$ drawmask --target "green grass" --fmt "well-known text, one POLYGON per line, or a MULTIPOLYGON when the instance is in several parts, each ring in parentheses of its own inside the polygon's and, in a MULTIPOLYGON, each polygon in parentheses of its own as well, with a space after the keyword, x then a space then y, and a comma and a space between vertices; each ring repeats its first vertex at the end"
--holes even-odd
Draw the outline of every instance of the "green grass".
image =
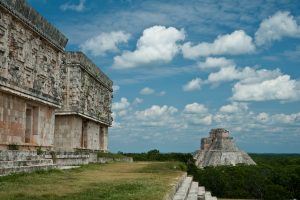
POLYGON ((27 174, 17 174, 4 177, 0 177, 0 199, 11 200, 87 200, 92 199, 123 200, 130 199, 135 200, 142 199, 153 200, 162 199, 168 192, 171 188, 171 184, 175 182, 175 178, 181 176, 183 172, 179 170, 181 163, 173 162, 158 163, 144 162, 138 162, 136 163, 115 163, 100 165, 87 165, 76 169, 68 170, 53 170, 45 172, 38 172, 27 174))
POLYGON ((102 157, 105 158, 125 158, 127 157, 121 154, 107 153, 100 152, 98 153, 97 154, 98 158, 102 157))
POLYGON ((152 163, 143 168, 139 170, 139 172, 150 173, 169 173, 173 171, 174 170, 186 171, 186 165, 180 162, 152 162, 152 163))

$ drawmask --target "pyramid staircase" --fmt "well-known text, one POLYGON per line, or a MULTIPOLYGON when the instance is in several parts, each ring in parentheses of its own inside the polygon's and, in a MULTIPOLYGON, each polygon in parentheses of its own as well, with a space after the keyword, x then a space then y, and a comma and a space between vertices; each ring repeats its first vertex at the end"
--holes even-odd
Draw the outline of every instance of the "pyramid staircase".
POLYGON ((172 200, 217 200, 217 198, 212 196, 210 191, 205 191, 205 188, 202 186, 199 187, 199 186, 198 182, 194 182, 193 179, 193 177, 185 175, 184 179, 180 182, 176 192, 173 197, 172 200))
POLYGON ((47 170, 52 169, 58 167, 54 164, 52 159, 45 159, 43 155, 37 155, 37 151, 22 151, 24 152, 16 151, 0 151, 0 176, 6 175, 14 173, 26 172, 30 172, 38 170, 47 170))

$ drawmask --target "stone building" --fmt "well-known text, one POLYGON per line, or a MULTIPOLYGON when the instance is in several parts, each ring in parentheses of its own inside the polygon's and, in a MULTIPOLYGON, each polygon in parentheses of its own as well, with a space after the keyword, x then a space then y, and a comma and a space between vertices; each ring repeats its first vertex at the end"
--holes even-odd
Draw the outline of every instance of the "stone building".
POLYGON ((75 52, 64 52, 68 40, 62 33, 49 23, 23 0, 0 0, 0 150, 12 145, 18 145, 19 149, 34 149, 39 146, 45 149, 62 149, 72 151, 76 148, 80 148, 96 150, 107 150, 107 142, 108 128, 111 124, 112 81, 91 62, 83 53, 75 52))
POLYGON ((108 133, 108 127, 111 126, 112 120, 111 114, 112 86, 112 81, 94 64, 81 52, 66 52, 65 57, 65 62, 62 66, 64 71, 63 82, 63 101, 62 108, 56 112, 55 123, 55 147, 61 149, 75 149, 73 148, 100 150, 107 151, 108 133))
POLYGON ((55 109, 60 108, 61 104, 61 71, 62 57, 64 53, 64 48, 67 43, 67 38, 22 0, 0 0, 0 144, 2 149, 11 144, 17 144, 21 147, 31 148, 35 146, 52 147, 54 143, 54 133, 55 109))
POLYGON ((217 128, 210 131, 209 137, 201 139, 201 149, 196 153, 194 157, 196 161, 196 164, 199 168, 209 166, 228 165, 244 164, 249 165, 255 165, 255 162, 251 158, 246 152, 240 150, 234 141, 232 137, 230 137, 229 131, 222 128, 217 128))

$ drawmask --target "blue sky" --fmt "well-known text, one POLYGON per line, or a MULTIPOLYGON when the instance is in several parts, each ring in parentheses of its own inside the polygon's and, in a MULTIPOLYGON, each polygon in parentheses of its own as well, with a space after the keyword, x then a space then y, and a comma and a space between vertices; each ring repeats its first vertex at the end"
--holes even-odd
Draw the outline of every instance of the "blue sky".
POLYGON ((210 128, 223 127, 229 130, 241 148, 249 152, 300 153, 300 2, 295 0, 273 1, 228 1, 194 0, 185 1, 131 0, 28 0, 29 3, 67 36, 69 40, 66 50, 84 51, 114 82, 113 126, 109 131, 109 147, 110 151, 141 152, 156 148, 164 152, 191 152, 199 148, 201 137, 207 136, 210 128))

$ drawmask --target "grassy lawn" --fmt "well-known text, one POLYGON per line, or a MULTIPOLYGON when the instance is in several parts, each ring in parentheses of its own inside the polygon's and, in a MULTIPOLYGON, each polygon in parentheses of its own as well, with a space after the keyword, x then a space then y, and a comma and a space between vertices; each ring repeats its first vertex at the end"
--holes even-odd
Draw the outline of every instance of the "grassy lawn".
POLYGON ((176 162, 137 162, 133 163, 114 163, 98 165, 87 165, 76 169, 66 170, 54 170, 46 172, 38 172, 27 174, 22 174, 12 175, 4 177, 0 177, 0 200, 31 200, 35 199, 42 200, 87 200, 91 199, 95 200, 102 199, 121 200, 132 199, 155 200, 162 199, 167 194, 171 187, 171 184, 175 182, 176 178, 180 177, 184 172, 179 170, 184 168, 183 164, 176 162))

